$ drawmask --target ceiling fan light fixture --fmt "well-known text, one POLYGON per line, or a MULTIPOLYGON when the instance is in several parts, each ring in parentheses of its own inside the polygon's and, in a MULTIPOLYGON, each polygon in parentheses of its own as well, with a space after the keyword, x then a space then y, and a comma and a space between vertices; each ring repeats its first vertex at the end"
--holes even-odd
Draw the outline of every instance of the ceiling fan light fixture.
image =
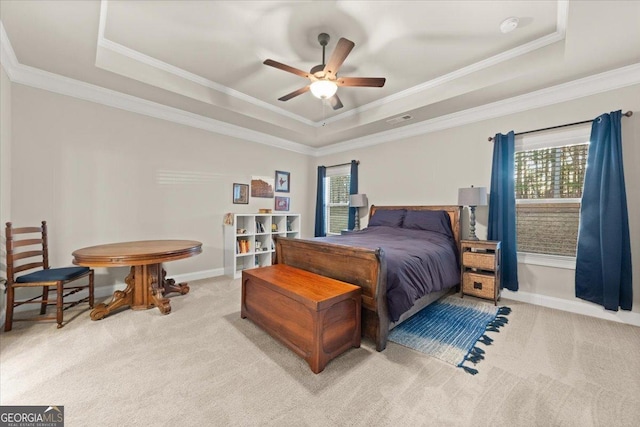
POLYGON ((326 99, 330 98, 335 94, 337 90, 337 86, 335 82, 328 80, 318 80, 310 84, 310 89, 313 95, 317 98, 322 99, 326 99))
POLYGON ((386 80, 385 78, 355 77, 337 77, 340 67, 355 45, 355 43, 345 38, 340 38, 333 51, 328 61, 325 62, 325 49, 329 39, 328 33, 321 33, 318 38, 323 50, 322 64, 313 67, 309 73, 290 66, 267 58, 263 63, 267 65, 296 75, 312 81, 309 84, 277 99, 280 101, 287 101, 306 92, 311 91, 313 96, 322 100, 328 100, 328 103, 335 111, 344 107, 336 92, 338 86, 365 87, 383 87, 386 80))

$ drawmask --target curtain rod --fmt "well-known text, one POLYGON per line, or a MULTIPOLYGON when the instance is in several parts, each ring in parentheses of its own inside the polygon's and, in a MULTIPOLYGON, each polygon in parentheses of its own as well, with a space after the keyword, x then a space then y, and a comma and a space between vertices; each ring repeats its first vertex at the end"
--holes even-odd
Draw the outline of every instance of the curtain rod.
MULTIPOLYGON (((521 135, 538 132, 543 131, 572 126, 589 123, 593 122, 594 119, 588 120, 577 122, 566 124, 550 127, 539 129, 522 132, 517 133, 514 135, 521 135)), ((633 114, 632 110, 622 114, 623 116, 627 117, 631 117, 633 114)), ((495 139, 489 136, 488 141, 492 141, 495 139)))
MULTIPOLYGON (((351 165, 351 162, 347 162, 349 163, 335 164, 337 165, 326 166, 324 167, 329 168, 343 166, 347 165, 351 165)), ((355 163, 359 165, 359 160, 355 163)))

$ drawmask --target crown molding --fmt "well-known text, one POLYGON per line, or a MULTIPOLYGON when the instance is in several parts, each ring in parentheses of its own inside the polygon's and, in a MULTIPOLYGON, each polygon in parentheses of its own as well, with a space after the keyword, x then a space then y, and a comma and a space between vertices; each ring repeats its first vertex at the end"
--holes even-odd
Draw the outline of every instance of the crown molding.
POLYGON ((15 81, 16 75, 15 71, 20 64, 19 63, 16 56, 2 22, 0 19, 0 63, 5 70, 8 76, 11 81, 15 81))
POLYGON ((515 58, 554 43, 564 40, 567 26, 569 0, 557 0, 556 30, 552 33, 504 52, 420 84, 364 105, 351 109, 327 119, 315 122, 306 118, 223 85, 154 58, 110 40, 106 38, 105 32, 109 0, 101 0, 98 35, 98 46, 146 65, 161 70, 174 76, 239 99, 259 107, 293 119, 310 126, 318 128, 365 112, 418 94, 476 72, 515 58))
POLYGON ((169 121, 204 130, 287 150, 307 155, 314 155, 314 150, 307 146, 289 140, 224 122, 214 119, 119 92, 21 64, 17 60, 3 26, 0 21, 1 53, 2 64, 9 78, 13 82, 44 90, 144 115, 169 121))
MULTIPOLYGON (((189 81, 205 88, 214 90, 224 94, 249 103, 259 107, 293 119, 310 126, 319 127, 322 122, 315 122, 306 118, 279 107, 273 105, 246 94, 200 76, 142 53, 106 38, 105 33, 106 23, 108 12, 108 0, 101 0, 100 13, 97 44, 99 48, 106 49, 146 65, 163 71, 175 77, 189 81)), ((96 63, 96 66, 101 66, 96 63)))
POLYGON ((547 106, 633 85, 640 84, 640 63, 635 64, 522 95, 461 111, 399 128, 349 140, 321 148, 313 148, 293 141, 234 125, 97 86, 21 64, 17 59, 3 25, 0 20, 0 59, 9 79, 14 82, 65 95, 213 132, 307 155, 316 157, 348 151, 482 121, 547 106))
POLYGON ((343 152, 358 148, 363 148, 400 139, 416 136, 517 113, 556 104, 634 85, 640 84, 640 62, 631 65, 533 92, 465 110, 399 128, 349 140, 317 149, 316 156, 321 156, 343 152))
POLYGON ((496 55, 415 86, 370 103, 350 110, 325 120, 324 123, 331 123, 345 118, 351 116, 359 114, 371 109, 380 107, 391 102, 397 101, 450 82, 460 78, 512 59, 565 39, 568 14, 568 0, 559 0, 556 22, 556 30, 555 32, 496 55))

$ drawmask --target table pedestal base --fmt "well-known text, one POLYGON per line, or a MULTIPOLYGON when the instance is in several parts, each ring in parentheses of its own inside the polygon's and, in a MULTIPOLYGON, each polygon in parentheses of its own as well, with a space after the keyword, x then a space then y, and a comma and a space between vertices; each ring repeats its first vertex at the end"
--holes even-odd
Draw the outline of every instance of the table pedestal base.
POLYGON ((129 306, 134 310, 145 310, 156 306, 162 314, 169 314, 171 311, 170 300, 163 296, 169 293, 177 292, 183 295, 189 292, 189 287, 187 283, 180 283, 176 285, 174 279, 166 279, 166 272, 160 263, 146 265, 132 266, 129 274, 125 279, 126 287, 124 291, 115 291, 112 300, 106 304, 99 304, 91 311, 90 316, 92 320, 100 320, 119 308, 129 306))

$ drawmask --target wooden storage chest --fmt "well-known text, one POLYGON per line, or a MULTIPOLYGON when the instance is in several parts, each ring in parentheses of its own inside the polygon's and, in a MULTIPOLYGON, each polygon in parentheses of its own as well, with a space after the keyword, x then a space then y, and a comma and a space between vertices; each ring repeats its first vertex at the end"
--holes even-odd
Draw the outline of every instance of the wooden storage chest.
POLYGON ((361 340, 361 291, 360 287, 281 264, 246 270, 242 272, 242 290, 241 317, 250 319, 271 335, 282 342, 306 361, 314 373, 322 372, 328 362, 351 347, 359 347, 361 340))

